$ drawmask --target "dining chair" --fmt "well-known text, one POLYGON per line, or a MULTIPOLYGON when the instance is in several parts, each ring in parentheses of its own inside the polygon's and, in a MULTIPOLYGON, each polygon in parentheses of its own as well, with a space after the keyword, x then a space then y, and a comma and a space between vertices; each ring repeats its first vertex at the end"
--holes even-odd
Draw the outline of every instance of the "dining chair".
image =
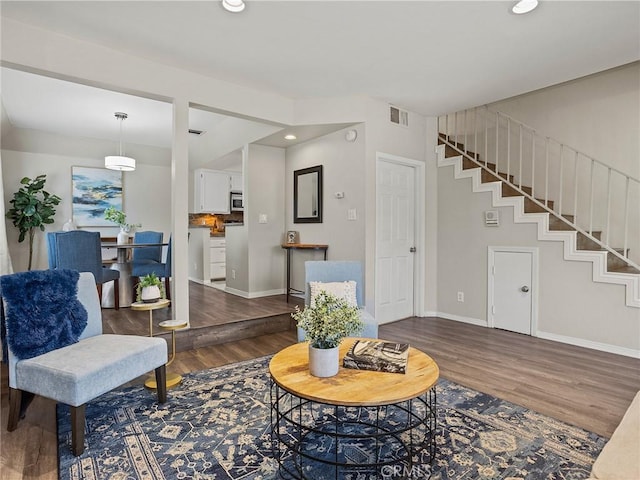
MULTIPOLYGON (((134 267, 136 264, 157 263, 161 263, 162 253, 162 246, 158 245, 158 246, 134 248, 132 260, 134 267)), ((155 244, 161 244, 163 240, 163 232, 149 231, 141 231, 134 234, 134 244, 142 244, 146 243, 155 244)))
POLYGON ((133 263, 132 268, 132 277, 134 277, 134 293, 141 276, 142 277, 152 273, 155 273, 158 278, 164 278, 165 286, 166 298, 170 300, 170 280, 172 273, 171 255, 172 253, 172 240, 170 236, 168 244, 165 262, 163 263, 133 263))
MULTIPOLYGON (((116 270, 105 268, 102 264, 101 242, 99 232, 92 232, 80 230, 65 232, 48 232, 48 241, 54 251, 55 265, 54 269, 69 269, 81 272, 91 272, 95 279, 100 301, 102 301, 102 284, 114 281, 114 309, 119 310, 119 282, 120 272, 116 270)), ((51 258, 49 262, 51 269, 51 258)))

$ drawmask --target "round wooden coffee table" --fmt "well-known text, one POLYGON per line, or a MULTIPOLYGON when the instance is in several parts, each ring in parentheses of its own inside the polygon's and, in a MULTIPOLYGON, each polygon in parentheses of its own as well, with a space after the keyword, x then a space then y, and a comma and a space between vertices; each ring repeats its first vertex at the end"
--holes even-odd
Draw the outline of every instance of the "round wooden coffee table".
MULTIPOLYGON (((271 422, 274 453, 279 464, 281 477, 301 479, 340 478, 345 474, 377 475, 376 479, 409 474, 425 479, 435 456, 436 398, 435 385, 439 377, 439 368, 432 358, 410 346, 406 374, 350 369, 341 366, 335 377, 321 378, 310 376, 308 362, 308 343, 304 342, 287 347, 273 356, 269 366, 271 378, 271 422)), ((346 339, 340 346, 340 359, 344 357, 355 339, 346 339)))

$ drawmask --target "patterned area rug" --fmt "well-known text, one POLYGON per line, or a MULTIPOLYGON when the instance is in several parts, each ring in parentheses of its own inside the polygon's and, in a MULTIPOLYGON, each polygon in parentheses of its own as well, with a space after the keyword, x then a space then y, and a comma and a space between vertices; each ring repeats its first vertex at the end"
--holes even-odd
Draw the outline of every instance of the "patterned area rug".
MULTIPOLYGON (((153 395, 142 386, 120 389, 104 395, 87 405, 87 448, 79 458, 71 454, 70 414, 66 406, 58 406, 58 431, 59 475, 61 479, 107 479, 111 480, 202 479, 264 480, 278 478, 277 465, 271 455, 270 420, 270 392, 267 366, 270 357, 266 357, 185 375, 182 385, 169 391, 169 402, 158 406, 153 395)), ((587 479, 594 460, 604 445, 606 439, 496 398, 441 379, 437 386, 438 411, 437 420, 437 454, 433 465, 415 469, 389 468, 375 475, 358 472, 341 475, 343 480, 393 480, 401 478, 442 480, 453 479, 587 479)))

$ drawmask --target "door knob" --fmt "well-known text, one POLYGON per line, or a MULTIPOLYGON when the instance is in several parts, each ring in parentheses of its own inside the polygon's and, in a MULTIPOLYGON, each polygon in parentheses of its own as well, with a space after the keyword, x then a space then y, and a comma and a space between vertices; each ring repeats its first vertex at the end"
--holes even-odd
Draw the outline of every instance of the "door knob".
POLYGON ((526 286, 522 286, 521 289, 522 292, 527 293, 529 291, 529 287, 525 285, 526 286))
POLYGON ((416 251, 416 247, 410 247, 410 251, 411 253, 415 253, 416 251))

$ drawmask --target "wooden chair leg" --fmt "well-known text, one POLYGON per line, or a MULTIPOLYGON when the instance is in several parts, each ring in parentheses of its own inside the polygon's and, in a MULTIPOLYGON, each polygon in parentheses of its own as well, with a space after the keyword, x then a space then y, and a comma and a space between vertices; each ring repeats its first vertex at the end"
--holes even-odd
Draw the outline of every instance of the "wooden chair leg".
POLYGON ((72 439, 72 450, 74 455, 78 456, 82 454, 84 450, 85 428, 85 404, 75 407, 71 406, 72 439))
POLYGON ((138 276, 132 276, 132 297, 134 302, 137 301, 137 289, 138 285, 140 282, 140 277, 138 276))
POLYGON ((22 392, 20 389, 9 388, 9 413, 8 417, 7 430, 11 432, 15 430, 17 426, 20 416, 20 411, 22 392))
POLYGON ((98 283, 96 285, 99 297, 100 305, 102 305, 102 284, 98 283))
POLYGON ((171 298, 170 281, 170 277, 165 277, 165 287, 166 297, 169 301, 171 298))
POLYGON ((119 279, 115 279, 114 282, 114 306, 115 310, 119 310, 119 279))
POLYGON ((165 403, 167 399, 166 376, 166 365, 163 365, 155 369, 155 373, 157 389, 158 401, 160 403, 165 403))

